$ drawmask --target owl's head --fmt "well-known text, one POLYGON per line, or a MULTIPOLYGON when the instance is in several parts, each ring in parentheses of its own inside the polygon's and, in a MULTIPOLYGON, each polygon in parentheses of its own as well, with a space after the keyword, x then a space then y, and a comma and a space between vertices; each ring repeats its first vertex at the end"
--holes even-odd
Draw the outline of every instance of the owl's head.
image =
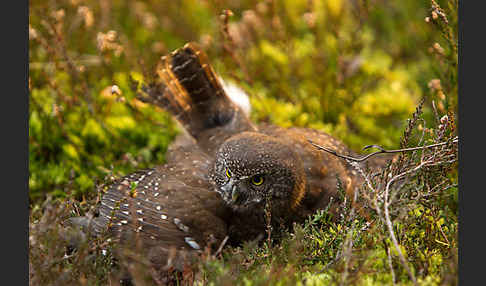
POLYGON ((233 136, 225 141, 217 151, 213 168, 210 171, 210 178, 214 184, 217 191, 228 205, 235 210, 246 210, 257 205, 264 205, 266 198, 272 199, 272 208, 279 208, 294 209, 300 202, 305 194, 306 182, 301 160, 289 144, 282 139, 255 132, 244 132, 233 136))

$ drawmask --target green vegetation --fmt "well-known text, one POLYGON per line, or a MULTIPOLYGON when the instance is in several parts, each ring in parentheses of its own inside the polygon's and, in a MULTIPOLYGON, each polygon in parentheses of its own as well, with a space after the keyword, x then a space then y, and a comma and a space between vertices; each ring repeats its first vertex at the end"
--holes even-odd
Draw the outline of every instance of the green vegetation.
MULTIPOLYGON (((235 249, 227 248, 217 257, 207 257, 193 276, 186 274, 173 274, 179 280, 211 285, 338 285, 413 285, 412 276, 421 285, 457 285, 457 163, 443 163, 457 157, 457 146, 451 142, 456 135, 457 83, 457 1, 387 1, 383 0, 275 1, 168 1, 54 0, 50 1, 30 1, 29 36, 29 167, 30 233, 29 262, 34 285, 63 284, 104 285, 118 277, 110 253, 102 255, 103 239, 90 240, 81 248, 67 256, 60 223, 65 218, 90 212, 100 196, 95 187, 107 184, 113 179, 139 169, 163 163, 167 147, 179 130, 176 123, 161 109, 136 101, 129 77, 149 82, 159 57, 191 41, 198 42, 207 53, 215 69, 222 77, 239 85, 251 95, 252 120, 282 125, 311 127, 328 132, 358 151, 364 146, 374 144, 391 149, 443 143, 444 148, 406 153, 363 188, 359 199, 369 206, 374 222, 370 226, 348 205, 346 216, 335 221, 325 212, 316 213, 305 225, 299 225, 281 241, 260 245, 249 244, 235 249), (408 184, 393 184, 389 189, 390 201, 381 200, 390 178, 419 166, 424 160, 431 163, 407 174, 408 184), (112 85, 119 86, 119 92, 112 93, 112 85), (393 240, 387 221, 392 221, 393 240), (391 211, 387 219, 385 208, 391 211)), ((147 273, 133 267, 134 280, 142 285, 147 273)))

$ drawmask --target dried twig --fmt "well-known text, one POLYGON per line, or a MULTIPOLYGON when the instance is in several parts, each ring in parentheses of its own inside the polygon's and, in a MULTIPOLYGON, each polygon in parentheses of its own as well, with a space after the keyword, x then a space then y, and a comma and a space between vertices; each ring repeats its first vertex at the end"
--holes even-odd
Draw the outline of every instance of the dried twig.
MULTIPOLYGON (((222 45, 224 52, 228 54, 231 58, 238 66, 243 73, 244 77, 244 81, 251 84, 253 81, 250 76, 246 67, 236 53, 237 49, 235 42, 229 31, 229 19, 233 14, 232 10, 227 9, 222 11, 220 18, 222 20, 221 33, 223 37, 224 41, 223 41, 222 45)), ((234 79, 235 79, 239 82, 243 81, 240 77, 233 73, 232 75, 234 79)))
POLYGON ((227 241, 229 238, 229 236, 226 236, 221 243, 219 247, 216 252, 215 251, 214 257, 218 256, 221 252, 223 248, 227 242, 227 241))
MULTIPOLYGON (((371 157, 377 154, 386 153, 396 153, 412 151, 420 150, 442 146, 450 143, 449 141, 428 145, 416 147, 407 148, 392 150, 387 150, 382 147, 378 145, 367 145, 361 150, 365 150, 371 148, 376 148, 381 150, 376 151, 360 158, 356 158, 337 153, 336 151, 319 145, 315 143, 308 139, 308 142, 319 149, 327 152, 344 159, 357 162, 361 162, 366 160, 371 157)), ((458 143, 458 135, 452 141, 452 143, 458 143)))
POLYGON ((395 282, 396 280, 394 271, 392 262, 391 257, 390 247, 389 249, 387 246, 387 250, 388 262, 392 276, 392 281, 394 286, 396 284, 395 282))
POLYGON ((272 231, 271 216, 271 201, 270 196, 267 196, 264 210, 265 220, 266 224, 267 240, 268 247, 272 246, 271 245, 271 235, 272 231))

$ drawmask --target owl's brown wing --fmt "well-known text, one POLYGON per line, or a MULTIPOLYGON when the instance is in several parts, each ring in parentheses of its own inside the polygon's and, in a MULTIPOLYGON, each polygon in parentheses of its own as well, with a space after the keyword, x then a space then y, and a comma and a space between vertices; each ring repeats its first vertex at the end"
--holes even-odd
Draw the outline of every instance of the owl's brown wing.
POLYGON ((148 257, 156 268, 167 266, 169 255, 172 247, 181 253, 172 259, 173 266, 180 269, 186 255, 203 251, 207 246, 218 247, 221 242, 227 234, 227 226, 223 219, 225 215, 225 209, 218 194, 212 190, 207 178, 207 169, 210 162, 206 157, 196 156, 192 153, 187 154, 181 153, 184 159, 179 162, 137 172, 124 177, 113 184, 103 196, 99 210, 99 216, 93 222, 94 229, 97 233, 108 231, 124 245, 129 246, 139 238, 148 257), (192 164, 188 164, 183 160, 190 160, 192 164))
POLYGON ((206 54, 193 43, 188 43, 183 47, 162 58, 157 69, 158 81, 144 88, 144 93, 137 94, 140 100, 156 105, 166 110, 181 123, 191 136, 195 138, 198 145, 208 154, 212 154, 223 141, 231 135, 244 131, 255 130, 254 126, 240 108, 232 102, 225 92, 218 78, 209 63, 206 54))
POLYGON ((307 141, 311 140, 316 144, 323 146, 349 156, 356 156, 356 154, 343 143, 330 135, 317 130, 297 127, 286 129, 277 126, 264 124, 259 126, 259 130, 265 134, 281 138, 287 138, 294 148, 295 151, 302 160, 305 172, 307 184, 307 191, 302 203, 301 211, 305 214, 310 214, 314 212, 318 209, 325 209, 327 206, 332 196, 337 203, 339 197, 338 192, 338 184, 340 184, 349 197, 352 198, 356 188, 361 186, 363 179, 354 168, 342 159, 326 152, 319 150, 307 141))

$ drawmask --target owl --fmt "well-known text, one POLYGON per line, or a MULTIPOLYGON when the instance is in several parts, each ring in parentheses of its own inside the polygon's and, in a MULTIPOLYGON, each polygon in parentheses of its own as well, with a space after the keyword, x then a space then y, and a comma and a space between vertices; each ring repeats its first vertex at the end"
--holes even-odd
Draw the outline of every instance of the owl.
MULTIPOLYGON (((352 151, 341 142, 330 135, 319 131, 305 128, 283 128, 269 124, 255 124, 249 118, 247 112, 231 100, 209 63, 206 55, 192 42, 162 58, 157 68, 157 79, 148 86, 144 86, 138 96, 141 101, 155 105, 170 113, 180 124, 184 130, 169 147, 165 164, 124 176, 113 183, 103 195, 96 218, 77 218, 72 220, 86 227, 96 234, 107 232, 124 246, 137 239, 143 243, 143 254, 150 260, 154 269, 183 268, 185 263, 206 250, 215 251, 225 242, 234 245, 261 237, 269 225, 276 231, 297 222, 301 222, 314 212, 327 207, 331 198, 337 196, 338 184, 350 196, 362 182, 356 171, 339 158, 316 148, 308 140, 345 154, 352 155, 352 151)), ((335 205, 331 211, 340 212, 335 205)))

